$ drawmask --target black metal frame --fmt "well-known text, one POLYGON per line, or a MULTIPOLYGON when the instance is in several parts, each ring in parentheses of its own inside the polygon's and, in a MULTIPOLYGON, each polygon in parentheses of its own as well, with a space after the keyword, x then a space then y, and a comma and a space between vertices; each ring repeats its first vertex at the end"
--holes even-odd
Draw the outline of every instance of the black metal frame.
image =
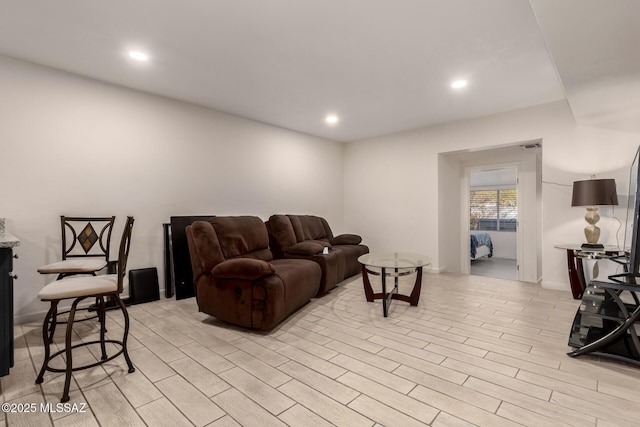
POLYGON ((576 315, 573 326, 569 344, 576 347, 574 334, 579 334, 578 328, 583 327, 583 322, 589 325, 587 334, 583 337, 579 337, 578 342, 582 338, 585 344, 578 345, 576 349, 568 353, 569 356, 574 357, 585 354, 592 354, 610 357, 623 360, 640 366, 640 340, 634 325, 640 320, 640 286, 632 284, 617 283, 594 281, 589 285, 581 308, 576 315), (604 293, 604 299, 596 312, 589 312, 585 299, 594 294, 598 289, 602 289, 604 293), (634 303, 625 303, 622 299, 622 295, 626 291, 631 297, 634 303), (593 326, 594 320, 601 323, 602 327, 593 326))
MULTIPOLYGON (((106 217, 79 217, 61 216, 62 246, 62 260, 75 257, 105 257, 106 262, 109 262, 109 252, 111 235, 116 216, 106 217), (90 254, 85 249, 85 254, 71 254, 78 241, 78 227, 74 226, 73 222, 79 222, 94 225, 91 223, 103 223, 101 228, 99 227, 98 239, 96 242, 99 246, 102 253, 90 254), (71 243, 67 248, 67 231, 72 235, 71 243)), ((88 249, 91 250, 95 244, 88 249)))
POLYGON ((372 302, 376 299, 382 299, 383 305, 383 313, 384 317, 388 317, 388 313, 392 300, 401 300, 410 303, 411 306, 417 306, 419 299, 421 290, 423 266, 417 267, 393 268, 394 272, 387 272, 387 267, 382 267, 380 272, 368 269, 363 263, 362 268, 363 283, 365 292, 365 296, 368 302, 372 302), (399 294, 398 285, 399 277, 413 274, 417 274, 413 289, 410 295, 399 294), (381 276, 382 288, 382 293, 374 293, 369 279, 368 274, 377 276, 381 276), (387 292, 386 281, 386 276, 394 277, 394 286, 390 292, 387 292))

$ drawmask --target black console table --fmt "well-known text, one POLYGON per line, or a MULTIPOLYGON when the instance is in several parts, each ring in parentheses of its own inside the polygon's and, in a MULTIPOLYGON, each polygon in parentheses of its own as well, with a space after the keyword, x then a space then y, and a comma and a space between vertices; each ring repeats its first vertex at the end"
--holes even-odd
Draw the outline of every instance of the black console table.
POLYGON ((2 234, 0 237, 0 377, 5 376, 9 374, 9 370, 14 364, 14 342, 13 337, 14 333, 13 306, 13 281, 18 277, 13 274, 13 259, 18 257, 13 254, 13 247, 19 246, 19 241, 14 237, 8 234, 2 234))

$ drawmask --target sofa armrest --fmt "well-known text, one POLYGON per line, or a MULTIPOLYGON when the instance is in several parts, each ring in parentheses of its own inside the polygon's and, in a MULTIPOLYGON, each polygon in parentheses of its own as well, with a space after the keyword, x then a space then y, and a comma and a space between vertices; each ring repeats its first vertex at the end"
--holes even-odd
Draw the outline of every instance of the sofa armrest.
POLYGON ((293 245, 287 248, 286 253, 293 255, 304 255, 309 256, 316 255, 322 253, 324 247, 329 245, 322 245, 321 243, 314 241, 305 241, 293 245))
POLYGON ((362 243, 362 237, 358 235, 352 234, 342 234, 334 237, 330 240, 331 244, 338 245, 356 245, 362 243))
POLYGON ((270 263, 262 260, 247 258, 235 258, 220 263, 212 269, 212 274, 215 278, 234 279, 239 279, 254 280, 258 278, 270 275, 275 273, 275 270, 270 263))

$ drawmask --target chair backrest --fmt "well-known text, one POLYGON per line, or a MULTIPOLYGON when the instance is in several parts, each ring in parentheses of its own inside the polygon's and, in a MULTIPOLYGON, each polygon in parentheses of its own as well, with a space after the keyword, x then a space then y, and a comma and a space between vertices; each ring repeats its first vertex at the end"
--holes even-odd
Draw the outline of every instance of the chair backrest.
POLYGON ((309 240, 314 240, 328 243, 333 237, 332 231, 328 223, 324 218, 312 215, 289 215, 277 214, 271 216, 267 222, 267 226, 269 233, 270 246, 272 251, 276 257, 282 257, 289 247, 295 244, 309 240))
POLYGON ((128 216, 122 235, 119 248, 117 264, 117 284, 119 293, 123 292, 123 287, 130 247, 134 218, 130 216, 128 216))
POLYGON ((62 242, 62 260, 74 257, 104 257, 106 261, 109 261, 109 252, 111 233, 115 220, 115 216, 107 217, 79 217, 61 216, 62 242))

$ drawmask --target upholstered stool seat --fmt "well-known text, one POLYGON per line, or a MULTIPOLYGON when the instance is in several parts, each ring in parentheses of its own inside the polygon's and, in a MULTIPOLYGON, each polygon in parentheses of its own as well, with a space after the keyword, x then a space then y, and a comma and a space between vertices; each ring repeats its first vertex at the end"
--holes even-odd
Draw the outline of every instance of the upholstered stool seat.
POLYGON ((80 274, 92 274, 103 269, 108 265, 106 259, 94 258, 90 258, 71 258, 53 263, 40 267, 37 271, 42 274, 61 274, 65 275, 80 274))
POLYGON ((43 288, 37 295, 41 300, 46 301, 102 295, 106 293, 117 291, 117 275, 108 275, 106 276, 77 276, 53 282, 43 288))

